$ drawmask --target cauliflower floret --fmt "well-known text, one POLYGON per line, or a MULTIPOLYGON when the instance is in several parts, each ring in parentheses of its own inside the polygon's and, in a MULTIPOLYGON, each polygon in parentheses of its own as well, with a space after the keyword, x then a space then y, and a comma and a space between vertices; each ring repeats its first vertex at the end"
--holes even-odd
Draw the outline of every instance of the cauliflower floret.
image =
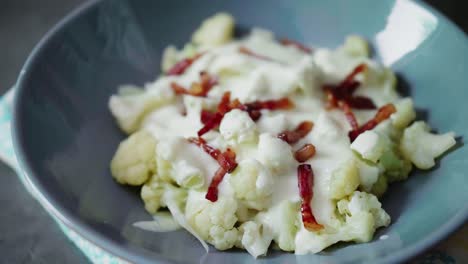
POLYGON ((217 164, 211 157, 196 146, 190 143, 184 137, 172 137, 159 141, 156 150, 157 172, 159 178, 164 181, 169 182, 173 182, 185 188, 194 188, 196 189, 204 187, 205 183, 205 177, 216 170, 217 164))
POLYGON ((399 181, 407 179, 408 176, 412 168, 412 165, 410 161, 402 157, 397 151, 395 144, 391 143, 387 149, 382 155, 379 161, 379 165, 383 168, 385 176, 389 182, 399 181))
POLYGON ((218 250, 225 250, 234 246, 238 240, 239 236, 237 228, 234 227, 237 221, 236 213, 237 207, 237 203, 235 199, 228 197, 219 197, 216 202, 211 202, 205 199, 204 193, 194 191, 190 191, 187 201, 185 211, 186 217, 188 222, 192 227, 200 236, 202 238, 215 246, 218 250))
POLYGON ((285 114, 273 112, 268 112, 264 114, 263 113, 261 117, 257 122, 258 129, 260 133, 268 132, 272 134, 278 134, 288 129, 288 124, 289 124, 285 114))
MULTIPOLYGON (((111 95, 109 102, 109 107, 111 112, 116 119, 121 129, 128 134, 132 133, 139 129, 143 119, 151 110, 171 102, 175 95, 170 91, 165 91, 156 87, 156 89, 148 90, 140 90, 140 92, 134 92, 127 94, 111 95)), ((137 87, 133 90, 139 89, 137 87)))
POLYGON ((267 226, 261 224, 254 221, 249 221, 242 224, 239 228, 241 235, 241 241, 242 247, 246 249, 254 258, 256 258, 261 255, 265 255, 267 252, 273 238, 273 234, 271 229, 267 226))
POLYGON ((406 127, 415 119, 416 115, 416 113, 414 109, 413 102, 411 98, 405 98, 398 101, 394 104, 395 106, 397 111, 395 113, 391 115, 391 119, 394 126, 400 129, 402 129, 406 127))
POLYGON ((370 192, 373 187, 373 186, 378 180, 380 174, 380 170, 378 166, 369 163, 359 159, 360 158, 356 158, 357 166, 359 173, 359 178, 360 186, 364 191, 369 192, 370 192))
POLYGON ((343 51, 351 56, 360 57, 369 57, 370 51, 369 53, 369 48, 368 43, 366 40, 359 36, 355 35, 349 35, 345 40, 345 41, 342 47, 341 47, 343 51))
POLYGON ((446 133, 441 135, 430 133, 430 128, 424 121, 419 121, 414 123, 409 127, 405 129, 400 144, 400 149, 404 156, 411 161, 414 165, 420 169, 429 169, 435 165, 435 158, 437 158, 456 144, 453 132, 446 133))
MULTIPOLYGON (((340 214, 351 216, 355 215, 361 212, 368 212, 372 214, 374 221, 373 232, 377 227, 388 226, 390 223, 390 216, 381 208, 381 204, 378 200, 375 195, 359 191, 355 191, 349 198, 349 200, 347 199, 340 200, 337 205, 340 214)), ((372 238, 372 232, 369 237, 372 238)))
POLYGON ((164 192, 164 184, 158 179, 157 175, 153 175, 151 179, 151 180, 144 184, 142 188, 141 189, 140 196, 142 200, 143 200, 145 205, 145 209, 151 214, 155 214, 162 206, 161 200, 163 196, 164 192))
POLYGON ((360 183, 360 180, 356 163, 354 159, 349 159, 351 160, 346 161, 343 165, 337 168, 332 174, 330 184, 330 197, 334 199, 340 199, 352 193, 356 190, 360 183))
POLYGON ((295 237, 301 223, 299 215, 300 207, 299 202, 284 200, 267 211, 259 213, 256 218, 258 222, 263 224, 264 227, 268 227, 273 233, 273 239, 277 244, 279 248, 285 251, 293 251, 295 248, 295 237))
POLYGON ((167 194, 170 193, 171 197, 176 203, 179 206, 183 205, 185 201, 187 194, 186 190, 179 188, 174 186, 169 183, 161 181, 158 175, 153 175, 150 180, 143 185, 141 189, 140 196, 144 202, 145 208, 149 213, 154 215, 161 207, 166 207, 166 203, 165 199, 167 199, 167 194))
POLYGON ((147 181, 151 173, 155 171, 155 155, 156 141, 151 134, 143 130, 135 133, 125 140, 121 142, 111 162, 111 172, 116 181, 122 184, 136 185, 140 185, 147 181))
POLYGON ((189 164, 186 160, 181 160, 174 163, 172 169, 171 175, 177 184, 185 188, 193 188, 197 189, 203 187, 205 183, 205 178, 203 174, 200 169, 189 164))
POLYGON ((163 72, 166 72, 178 62, 179 58, 178 50, 177 50, 175 46, 171 45, 168 45, 164 50, 162 56, 161 64, 161 68, 163 72))
POLYGON ((262 210, 268 207, 271 201, 271 196, 273 189, 273 179, 271 173, 261 163, 254 159, 244 159, 239 163, 237 168, 231 175, 230 182, 235 192, 236 198, 240 200, 249 208, 260 210, 262 210))
POLYGON ((204 20, 200 27, 196 30, 192 36, 192 41, 196 44, 203 46, 209 47, 218 46, 228 42, 232 39, 234 31, 234 18, 230 14, 224 13, 219 13, 205 20, 204 20))
POLYGON ((355 139, 351 145, 351 149, 355 151, 360 154, 363 159, 368 160, 372 162, 377 162, 385 150, 386 146, 386 143, 382 136, 372 130, 368 130, 361 134, 355 139))
POLYGON ((292 150, 289 144, 278 138, 271 135, 267 133, 262 133, 259 138, 258 151, 258 160, 263 164, 270 169, 275 173, 281 173, 288 170, 291 166, 295 166, 297 163, 293 156, 292 150))
POLYGON ((381 197, 386 191, 388 187, 388 181, 384 174, 381 174, 378 178, 376 182, 372 185, 370 192, 378 197, 381 197))
POLYGON ((381 204, 374 195, 357 191, 355 191, 350 198, 341 200, 337 204, 339 213, 345 216, 345 222, 336 231, 325 229, 318 232, 310 232, 303 228, 298 232, 296 239, 296 254, 315 253, 319 252, 325 248, 339 241, 346 241, 367 242, 371 240, 376 228, 383 226, 387 226, 390 222, 390 218, 386 212, 381 208, 381 204))
POLYGON ((235 145, 251 142, 255 142, 258 134, 255 123, 250 117, 247 112, 238 109, 234 109, 226 114, 222 120, 219 129, 221 134, 227 142, 228 141, 230 144, 235 145))

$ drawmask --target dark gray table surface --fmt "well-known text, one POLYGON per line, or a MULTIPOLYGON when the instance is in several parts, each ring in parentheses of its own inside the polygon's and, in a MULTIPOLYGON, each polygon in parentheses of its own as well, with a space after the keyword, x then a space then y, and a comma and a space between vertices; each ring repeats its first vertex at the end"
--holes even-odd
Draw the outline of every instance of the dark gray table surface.
MULTIPOLYGON (((13 171, 6 166, 0 163, 0 263, 89 263, 84 255, 68 240, 55 223, 42 208, 25 190, 13 171)), ((0 0, 0 93, 4 92, 14 84, 17 75, 28 54, 44 33, 54 24, 74 7, 85 0, 0 0)), ((465 16, 468 5, 468 1, 446 0, 432 0, 428 2, 448 16, 468 33, 468 20, 465 16)))

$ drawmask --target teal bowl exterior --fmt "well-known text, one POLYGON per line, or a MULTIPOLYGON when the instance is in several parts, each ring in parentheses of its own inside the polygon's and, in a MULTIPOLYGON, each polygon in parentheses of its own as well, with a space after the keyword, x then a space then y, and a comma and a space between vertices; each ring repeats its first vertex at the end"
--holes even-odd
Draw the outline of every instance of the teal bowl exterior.
POLYGON ((422 117, 439 131, 455 131, 459 138, 457 149, 445 155, 434 170, 412 173, 408 181, 392 185, 382 202, 394 221, 389 227, 378 231, 373 242, 362 244, 349 244, 333 247, 320 254, 300 256, 273 251, 266 257, 258 259, 259 263, 387 263, 403 261, 421 252, 449 234, 466 221, 468 214, 468 150, 462 141, 468 136, 468 103, 468 37, 441 14, 422 3, 402 0, 392 1, 356 0, 308 1, 304 0, 214 1, 179 0, 163 1, 107 1, 91 1, 75 11, 49 32, 33 51, 20 74, 14 109, 14 140, 17 156, 30 184, 40 193, 39 198, 44 206, 69 227, 103 249, 134 263, 254 263, 254 259, 246 253, 238 250, 219 252, 212 248, 208 254, 187 232, 157 233, 145 232, 131 226, 133 222, 151 218, 145 211, 136 189, 120 186, 112 180, 108 166, 117 145, 123 138, 107 108, 107 101, 118 85, 128 83, 141 84, 153 80, 158 73, 161 51, 168 44, 182 45, 202 19, 220 10, 234 14, 241 29, 257 26, 271 29, 279 35, 304 42, 333 47, 341 43, 346 35, 353 33, 361 34, 372 42, 376 59, 393 68, 402 78, 401 87, 404 93, 413 96, 422 117), (387 235, 388 239, 380 240, 380 235, 387 235))

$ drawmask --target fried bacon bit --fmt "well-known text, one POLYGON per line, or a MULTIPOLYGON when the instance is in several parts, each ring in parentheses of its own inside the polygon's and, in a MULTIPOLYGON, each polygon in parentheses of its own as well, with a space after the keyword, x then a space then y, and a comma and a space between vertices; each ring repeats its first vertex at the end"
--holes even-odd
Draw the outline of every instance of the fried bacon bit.
POLYGON ((363 72, 367 69, 367 65, 363 63, 359 65, 349 74, 346 77, 342 82, 335 86, 333 85, 325 85, 323 89, 324 89, 327 99, 327 108, 330 109, 338 107, 340 101, 346 102, 350 107, 358 109, 376 109, 375 105, 370 98, 362 96, 353 96, 353 94, 359 86, 360 82, 353 80, 359 73, 363 72))
POLYGON ((358 130, 359 128, 357 120, 348 103, 344 102, 345 101, 340 101, 339 104, 340 107, 343 111, 353 131, 354 130, 358 130))
POLYGON ((301 199, 302 200, 301 205, 302 222, 303 222, 305 228, 310 231, 317 231, 323 228, 323 226, 317 223, 315 218, 312 213, 312 208, 311 210, 310 202, 313 196, 312 185, 313 187, 313 172, 310 164, 300 164, 297 169, 298 179, 298 186, 301 199))
POLYGON ((239 109, 248 113, 252 120, 257 121, 261 116, 260 110, 264 109, 271 110, 277 110, 282 109, 286 110, 294 107, 294 103, 287 98, 283 98, 278 100, 256 101, 251 103, 243 104, 237 99, 231 100, 230 96, 230 92, 225 92, 222 97, 220 102, 217 107, 217 112, 215 113, 209 112, 205 110, 202 110, 201 117, 201 121, 204 125, 198 132, 199 137, 210 131, 212 129, 218 127, 222 119, 226 113, 234 109, 239 109))
POLYGON ((293 46, 302 51, 306 53, 310 53, 313 51, 310 48, 296 41, 285 38, 284 38, 280 40, 280 43, 286 46, 293 46))
POLYGON ((283 98, 281 99, 275 100, 257 101, 253 101, 255 102, 245 104, 246 108, 247 106, 247 111, 258 110, 264 109, 271 110, 277 110, 281 109, 285 110, 292 109, 294 106, 293 102, 288 98, 283 98))
POLYGON ((361 133, 362 133, 368 130, 370 130, 374 128, 379 124, 389 118, 392 114, 396 112, 396 107, 392 104, 388 104, 379 108, 377 112, 373 118, 360 127, 351 131, 350 131, 348 135, 352 143, 361 133))
POLYGON ((240 47, 239 48, 239 52, 246 55, 254 57, 261 60, 272 61, 274 60, 270 58, 256 53, 249 49, 243 46, 242 46, 240 47))
POLYGON ((222 168, 228 173, 232 172, 237 166, 236 159, 236 153, 229 148, 224 152, 221 152, 220 150, 213 147, 207 144, 207 143, 204 139, 199 137, 200 138, 189 138, 188 141, 200 147, 201 148, 214 159, 215 159, 222 168))
POLYGON ((205 196, 206 199, 212 202, 216 202, 218 198, 218 187, 227 172, 226 171, 224 168, 220 167, 215 173, 214 177, 213 177, 211 182, 208 188, 207 192, 205 196))
POLYGON ((313 157, 315 155, 316 151, 315 146, 311 144, 305 144, 303 147, 296 151, 294 155, 296 160, 301 163, 306 161, 313 157))
POLYGON ((193 57, 184 59, 176 63, 172 68, 168 70, 167 75, 179 75, 183 74, 188 67, 195 61, 203 55, 202 53, 194 56, 193 57))
POLYGON ((302 138, 306 136, 312 129, 314 125, 313 122, 309 121, 303 121, 297 126, 295 130, 291 131, 285 131, 279 134, 278 137, 279 138, 286 142, 290 144, 293 144, 297 142, 302 138))
POLYGON ((217 84, 217 78, 210 76, 206 71, 205 73, 204 71, 200 73, 200 82, 198 83, 192 83, 191 88, 188 90, 182 86, 174 82, 171 83, 171 87, 173 91, 177 94, 186 94, 194 96, 206 97, 208 93, 212 88, 213 86, 217 84))
POLYGON ((217 161, 220 167, 216 172, 210 184, 207 192, 205 198, 213 202, 217 201, 218 197, 218 186, 226 173, 231 173, 237 167, 236 156, 235 152, 228 148, 225 152, 221 152, 220 150, 208 145, 204 139, 199 137, 200 138, 189 138, 188 141, 200 147, 201 148, 214 159, 217 161))

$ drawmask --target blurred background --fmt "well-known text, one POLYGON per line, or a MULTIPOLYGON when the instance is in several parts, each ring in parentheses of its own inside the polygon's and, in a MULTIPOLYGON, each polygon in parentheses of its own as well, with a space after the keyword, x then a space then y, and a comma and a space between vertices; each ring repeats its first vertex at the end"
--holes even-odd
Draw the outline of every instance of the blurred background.
MULTIPOLYGON (((0 162, 0 263, 87 263, 87 260, 80 251, 73 246, 61 232, 54 222, 33 198, 29 195, 16 177, 15 173, 0 162)), ((81 0, 0 0, 0 93, 2 94, 13 85, 22 66, 31 50, 44 34, 65 15, 76 6, 85 1, 81 0)), ((431 0, 427 2, 449 17, 466 32, 468 32, 468 20, 466 13, 468 1, 446 0, 431 0)))

